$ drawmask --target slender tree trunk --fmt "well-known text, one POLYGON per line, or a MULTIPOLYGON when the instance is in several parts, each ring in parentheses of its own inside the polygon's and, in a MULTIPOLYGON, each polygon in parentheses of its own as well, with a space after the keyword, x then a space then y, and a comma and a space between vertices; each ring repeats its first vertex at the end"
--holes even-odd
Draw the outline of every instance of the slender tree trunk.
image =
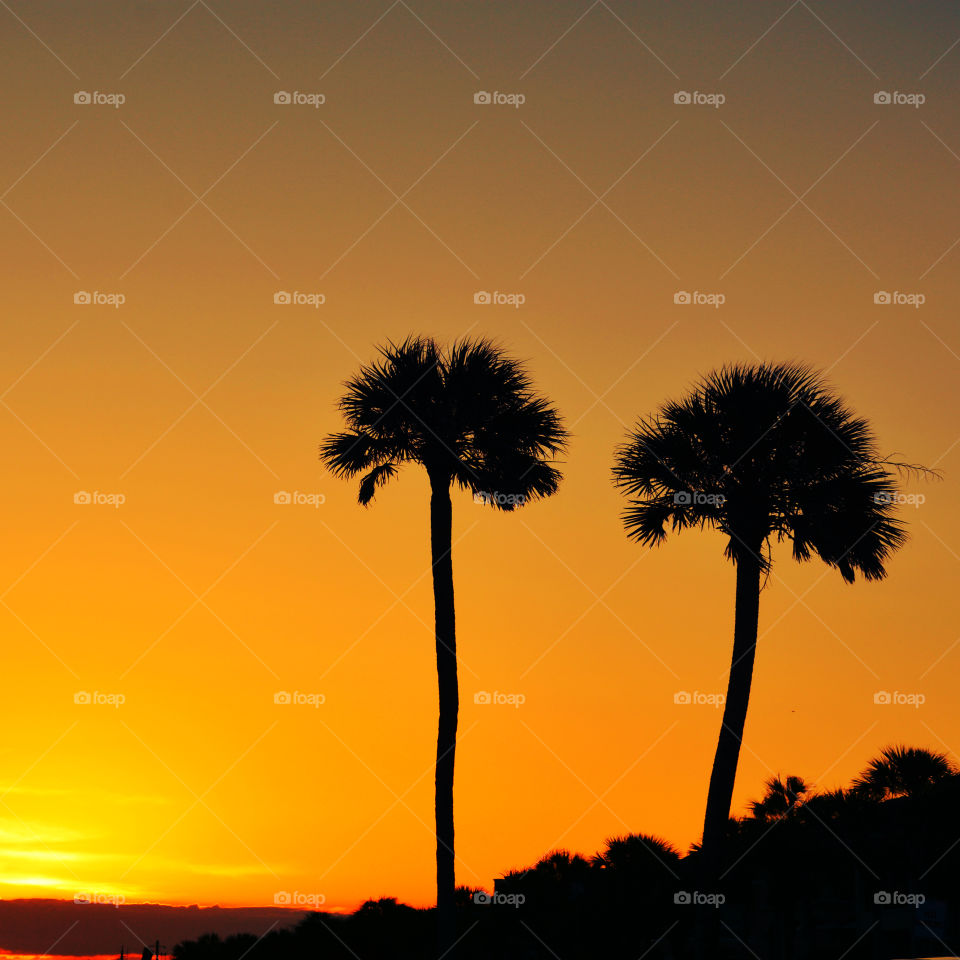
POLYGON ((702 844, 708 869, 716 864, 716 856, 726 832, 752 681, 758 626, 760 575, 759 550, 749 550, 736 563, 736 599, 733 653, 722 722, 708 792, 702 844))
MULTIPOLYGON (((716 893, 719 879, 719 858, 728 822, 751 686, 758 629, 760 561, 758 551, 750 551, 737 562, 734 643, 723 717, 708 792, 702 843, 701 863, 697 871, 701 892, 716 893)), ((695 906, 694 941, 695 960, 707 960, 714 955, 716 936, 719 928, 715 909, 708 905, 695 906)))
POLYGON ((459 702, 456 650, 454 595, 451 551, 452 541, 452 514, 449 477, 431 474, 431 543, 435 608, 435 628, 439 702, 435 789, 437 896, 437 955, 450 959, 456 938, 454 831, 453 795, 455 752, 459 702))

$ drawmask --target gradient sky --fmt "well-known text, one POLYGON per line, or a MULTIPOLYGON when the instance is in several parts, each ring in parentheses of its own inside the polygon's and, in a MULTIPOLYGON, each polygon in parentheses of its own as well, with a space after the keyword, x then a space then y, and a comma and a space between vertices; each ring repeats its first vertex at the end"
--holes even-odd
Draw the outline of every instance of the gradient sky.
POLYGON ((171 903, 272 904, 280 891, 314 897, 337 910, 383 894, 426 905, 433 897, 432 776, 436 703, 426 477, 409 468, 366 510, 317 463, 316 444, 338 425, 339 384, 388 337, 490 335, 523 359, 574 433, 560 494, 507 516, 455 498, 454 543, 462 711, 456 785, 458 882, 480 886, 560 845, 589 855, 614 833, 651 831, 683 847, 698 838, 720 711, 673 703, 677 691, 723 692, 732 639, 734 573, 717 534, 689 532, 652 552, 626 542, 609 476, 613 450, 632 423, 724 361, 801 360, 818 366, 876 430, 882 451, 943 470, 944 482, 905 485, 926 502, 903 508, 912 536, 881 584, 847 586, 826 567, 794 564, 782 545, 762 600, 757 668, 734 802, 739 812, 771 773, 799 774, 826 789, 846 782, 889 741, 960 750, 956 701, 960 330, 957 325, 960 212, 960 12, 952 3, 843 3, 405 2, 66 2, 12 0, 0 6, 2 308, 3 549, 0 553, 3 737, 0 741, 0 897, 110 895, 171 903), (674 304, 677 291, 724 294, 722 307, 674 304), (476 291, 523 294, 522 307, 474 304, 476 291), (273 304, 276 291, 324 294, 323 306, 273 304), (276 91, 324 94, 323 106, 274 104, 276 91), (523 706, 473 704, 476 691, 523 694, 523 706), (874 704, 876 691, 924 695, 922 707, 874 704), (924 94, 922 106, 874 103, 877 91, 924 94), (874 304, 877 291, 924 295, 922 306, 874 304), (322 706, 273 703, 277 691, 324 695, 322 706), (724 95, 722 106, 674 103, 677 91, 724 95), (323 505, 273 503, 278 490, 323 495, 323 505), (524 95, 523 105, 473 103, 476 91, 524 95), (76 91, 125 96, 122 106, 74 103, 76 91), (122 306, 73 303, 77 291, 124 296, 122 306), (74 503, 78 491, 125 497, 123 505, 74 503), (123 705, 74 703, 78 692, 125 697, 123 705))

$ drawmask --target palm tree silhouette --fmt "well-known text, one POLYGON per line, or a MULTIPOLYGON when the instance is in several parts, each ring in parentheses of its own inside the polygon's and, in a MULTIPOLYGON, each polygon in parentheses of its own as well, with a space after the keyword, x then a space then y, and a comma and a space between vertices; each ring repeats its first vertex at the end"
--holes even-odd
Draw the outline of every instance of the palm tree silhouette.
POLYGON ((761 577, 771 570, 770 541, 791 540, 794 559, 804 561, 815 555, 852 583, 859 572, 868 581, 885 577, 885 560, 906 540, 902 525, 891 517, 897 493, 887 460, 880 460, 868 422, 854 416, 841 400, 830 393, 822 376, 801 365, 767 364, 727 366, 704 377, 683 401, 666 403, 654 417, 640 421, 616 455, 614 482, 630 499, 623 519, 628 536, 647 546, 661 544, 668 530, 713 527, 728 537, 724 555, 737 566, 734 641, 724 712, 708 791, 702 845, 706 857, 712 858, 726 831, 751 687, 757 637, 761 577))
POLYGON ((631 871, 641 873, 647 871, 652 863, 672 867, 679 861, 680 855, 672 844, 662 838, 647 834, 630 834, 623 836, 614 836, 607 839, 603 850, 591 857, 591 863, 599 869, 631 871))
POLYGON ((380 349, 381 358, 348 381, 339 405, 348 431, 329 436, 321 445, 320 458, 337 477, 362 475, 358 502, 368 506, 378 488, 390 480, 405 462, 425 467, 431 485, 430 518, 439 708, 435 782, 438 953, 448 953, 455 941, 455 871, 453 798, 454 764, 459 703, 451 542, 452 510, 451 485, 474 492, 474 498, 504 511, 555 493, 562 475, 550 462, 565 447, 567 435, 557 411, 533 392, 531 381, 522 364, 510 358, 489 341, 463 339, 444 350, 428 337, 410 337, 399 344, 389 343, 380 349))
POLYGON ((761 800, 749 802, 751 817, 758 822, 767 823, 785 818, 796 811, 810 796, 810 787, 801 777, 789 776, 784 779, 779 776, 774 776, 765 781, 766 792, 761 800))
POLYGON ((879 800, 895 797, 921 795, 937 784, 957 774, 957 769, 945 754, 924 749, 893 745, 882 749, 880 756, 871 760, 866 768, 853 783, 853 790, 868 799, 879 800))

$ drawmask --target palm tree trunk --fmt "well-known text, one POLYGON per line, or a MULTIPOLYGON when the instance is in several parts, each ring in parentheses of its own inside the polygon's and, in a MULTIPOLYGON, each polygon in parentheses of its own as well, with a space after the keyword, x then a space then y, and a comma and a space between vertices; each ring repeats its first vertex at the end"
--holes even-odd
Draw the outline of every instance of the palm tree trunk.
POLYGON ((722 844, 728 821, 752 681, 758 626, 760 579, 760 551, 748 550, 737 560, 735 623, 733 652, 722 722, 708 792, 702 844, 708 869, 716 864, 716 854, 722 844))
POLYGON ((439 706, 435 785, 437 899, 437 955, 449 957, 456 938, 453 787, 459 700, 456 651, 454 595, 451 550, 452 544, 452 514, 449 477, 431 474, 431 542, 435 612, 435 629, 439 706))

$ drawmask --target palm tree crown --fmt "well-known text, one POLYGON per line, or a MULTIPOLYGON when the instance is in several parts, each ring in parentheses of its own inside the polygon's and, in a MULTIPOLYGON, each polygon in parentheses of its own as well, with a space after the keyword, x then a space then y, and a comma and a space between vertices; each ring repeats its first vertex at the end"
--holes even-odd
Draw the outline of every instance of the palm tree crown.
POLYGON ((444 478, 483 497, 486 503, 505 511, 555 492, 561 476, 549 461, 565 447, 567 435, 557 412, 533 392, 530 379, 519 361, 504 356, 493 343, 483 339, 458 341, 444 351, 430 338, 413 337, 381 349, 381 360, 363 368, 348 382, 340 405, 348 430, 329 437, 321 446, 321 458, 337 476, 350 477, 360 474, 359 502, 367 506, 378 488, 394 476, 405 461, 425 466, 432 478, 444 478))
MULTIPOLYGON (((792 540, 794 558, 803 562, 815 554, 852 583, 857 572, 869 580, 885 577, 884 561, 906 539, 902 526, 891 516, 897 499, 893 476, 879 456, 867 421, 854 416, 841 400, 828 392, 822 377, 801 365, 766 364, 728 366, 705 377, 682 402, 668 402, 655 417, 640 422, 616 455, 615 482, 632 499, 623 517, 628 535, 646 545, 663 542, 669 524, 673 530, 710 526, 729 536, 726 555, 736 562, 748 551, 759 554, 772 537, 792 540)), ((769 568, 769 557, 760 558, 763 571, 769 568)))
POLYGON ((784 779, 779 776, 773 776, 765 782, 766 792, 762 800, 749 802, 752 818, 761 822, 767 822, 784 819, 799 808, 807 799, 810 793, 810 787, 801 777, 789 776, 784 779))
POLYGON ((680 858, 679 853, 670 842, 659 837, 647 834, 631 834, 623 836, 615 836, 607 839, 604 849, 593 856, 591 862, 600 869, 638 871, 649 870, 651 864, 674 865, 680 858))
POLYGON ((936 784, 956 774, 956 769, 946 754, 921 748, 913 748, 897 745, 882 749, 880 756, 871 760, 867 767, 854 782, 853 790, 866 797, 879 800, 901 796, 915 796, 924 792, 936 784))

